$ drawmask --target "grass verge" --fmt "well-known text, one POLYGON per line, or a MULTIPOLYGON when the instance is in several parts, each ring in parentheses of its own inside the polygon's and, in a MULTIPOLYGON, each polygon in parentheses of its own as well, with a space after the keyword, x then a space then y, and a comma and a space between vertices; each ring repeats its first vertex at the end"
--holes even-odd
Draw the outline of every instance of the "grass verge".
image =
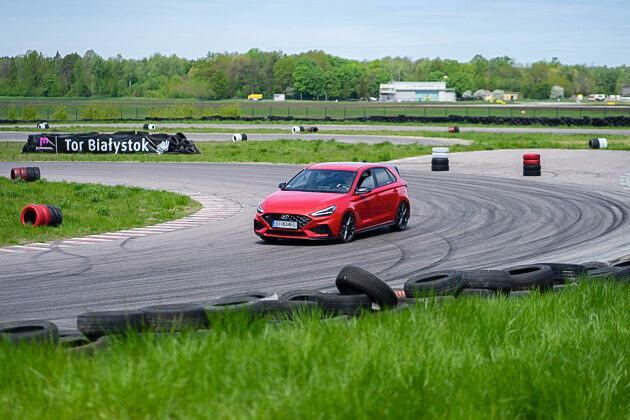
MULTIPOLYGON (((222 142, 196 142, 201 155, 156 155, 144 154, 110 155, 88 154, 21 154, 22 144, 14 142, 0 142, 0 160, 5 161, 128 161, 151 162, 259 162, 303 164, 326 161, 384 161, 426 154, 430 154, 432 146, 426 146, 417 144, 397 145, 387 142, 371 145, 363 143, 351 144, 343 143, 332 140, 272 140, 274 141, 222 142)), ((470 146, 454 145, 449 148, 453 152, 504 149, 541 148, 587 149, 590 135, 575 135, 571 136, 533 133, 513 134, 487 133, 457 133, 455 138, 473 140, 470 146)), ((630 136, 607 136, 610 150, 630 150, 630 136)), ((452 134, 444 133, 414 132, 414 134, 427 137, 454 138, 452 134)), ((359 132, 352 132, 348 134, 366 134, 359 132)), ((385 132, 380 134, 396 135, 389 132, 385 132)))
POLYGON ((523 298, 462 298, 440 304, 414 307, 397 313, 381 313, 343 322, 323 322, 306 317, 295 324, 270 325, 262 321, 216 325, 206 335, 185 334, 160 340, 131 338, 115 341, 110 349, 91 356, 69 354, 58 348, 0 345, 0 415, 4 418, 78 417, 133 418, 205 417, 210 418, 404 418, 443 417, 466 418, 626 418, 630 409, 630 323, 630 287, 618 283, 585 283, 566 293, 534 295, 523 298))
POLYGON ((32 182, 15 182, 0 176, 0 246, 56 240, 144 226, 178 218, 198 210, 202 206, 186 196, 170 192, 145 190, 137 187, 111 186, 58 182, 50 182, 43 180, 32 182), (41 227, 23 226, 20 222, 21 210, 28 204, 52 204, 61 208, 63 215, 63 224, 57 227, 41 227))

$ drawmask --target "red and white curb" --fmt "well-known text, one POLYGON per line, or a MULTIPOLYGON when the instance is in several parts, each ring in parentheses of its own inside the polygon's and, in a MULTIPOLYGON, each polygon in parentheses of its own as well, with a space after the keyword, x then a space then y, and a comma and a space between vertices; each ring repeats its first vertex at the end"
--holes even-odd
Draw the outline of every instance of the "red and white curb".
POLYGON ((192 215, 171 221, 149 226, 99 234, 44 243, 33 243, 21 246, 10 246, 0 248, 0 254, 18 254, 42 252, 49 251, 56 248, 69 248, 86 245, 155 235, 197 227, 228 218, 241 212, 242 206, 234 201, 214 195, 177 191, 173 191, 188 196, 202 205, 201 209, 192 215))

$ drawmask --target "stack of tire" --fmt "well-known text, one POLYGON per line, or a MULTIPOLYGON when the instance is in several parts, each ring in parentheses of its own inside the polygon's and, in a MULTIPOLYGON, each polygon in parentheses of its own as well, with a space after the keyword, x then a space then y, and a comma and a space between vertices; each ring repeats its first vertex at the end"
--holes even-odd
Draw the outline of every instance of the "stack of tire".
POLYGON ((154 130, 156 129, 156 125, 151 123, 146 123, 143 125, 143 129, 148 130, 154 130))
POLYGON ((558 291, 573 286, 581 278, 604 280, 630 281, 630 262, 621 263, 614 265, 598 262, 590 262, 581 264, 548 263, 524 265, 512 267, 501 270, 447 270, 432 272, 411 277, 404 284, 405 298, 422 298, 432 296, 494 296, 498 294, 504 294, 512 296, 521 296, 529 294, 535 291, 558 291))
POLYGON ((39 167, 23 167, 19 168, 12 168, 10 172, 10 176, 11 180, 23 179, 24 181, 29 182, 36 181, 40 179, 41 173, 39 167))
POLYGON ((20 217, 22 225, 31 225, 35 227, 40 226, 53 226, 53 227, 61 225, 63 217, 61 209, 58 207, 53 205, 33 204, 29 204, 23 208, 20 217))
POLYGON ((458 133, 460 131, 458 126, 449 126, 448 128, 448 132, 451 133, 458 133))
POLYGON ((589 147, 593 149, 602 149, 607 148, 608 144, 607 139, 605 138, 593 138, 589 140, 589 147))
POLYGON ((312 127, 307 127, 306 130, 307 132, 312 133, 318 132, 318 128, 314 126, 310 126, 312 127))
POLYGON ((291 130, 292 132, 292 134, 295 134, 306 131, 304 130, 306 129, 302 126, 293 126, 291 130))
POLYGON ((49 124, 46 122, 41 122, 37 124, 37 128, 40 129, 47 129, 49 128, 49 124))
POLYGON ((541 176, 540 154, 523 154, 523 176, 541 176))
POLYGON ((247 141, 247 135, 245 134, 234 134, 232 137, 232 141, 235 142, 243 141, 247 141))
POLYGON ((433 147, 432 150, 431 171, 449 171, 449 148, 445 147, 433 147))

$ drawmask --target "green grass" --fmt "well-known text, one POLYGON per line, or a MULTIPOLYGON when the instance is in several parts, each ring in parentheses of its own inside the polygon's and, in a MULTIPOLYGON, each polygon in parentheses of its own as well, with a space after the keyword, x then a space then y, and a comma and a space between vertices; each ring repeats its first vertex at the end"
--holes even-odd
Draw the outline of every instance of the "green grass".
POLYGON ((113 186, 59 182, 50 182, 43 180, 32 182, 13 182, 7 178, 0 177, 0 246, 56 240, 144 226, 182 217, 199 209, 201 205, 186 196, 164 191, 150 191, 135 187, 113 186), (23 226, 20 222, 21 211, 27 204, 52 204, 61 208, 63 215, 63 224, 57 227, 44 227, 23 226))
POLYGON ((375 418, 580 418, 627 419, 630 412, 630 287, 612 283, 581 284, 577 290, 556 294, 532 295, 525 298, 462 298, 442 304, 421 306, 395 313, 366 315, 348 322, 323 322, 306 317, 295 324, 270 325, 263 321, 217 325, 206 335, 187 334, 158 340, 131 338, 114 342, 111 348, 90 356, 69 354, 58 348, 0 345, 0 417, 5 418, 262 418, 267 419, 312 418, 322 419, 375 418))
MULTIPOLYGON (((144 154, 113 155, 91 154, 21 154, 22 144, 14 142, 0 142, 0 160, 5 161, 128 161, 151 162, 259 162, 303 164, 326 161, 385 161, 431 153, 432 146, 425 146, 416 144, 396 145, 387 142, 371 145, 365 143, 351 144, 337 142, 333 140, 272 140, 274 141, 223 142, 196 142, 200 155, 158 155, 144 154)), ((470 146, 456 145, 450 147, 451 152, 485 150, 528 148, 552 148, 587 149, 590 135, 556 135, 532 133, 514 134, 488 133, 436 133, 419 131, 411 133, 415 135, 430 137, 468 139, 474 141, 470 146)), ((630 150, 630 136, 608 136, 609 149, 618 150, 630 150)), ((365 134, 357 131, 348 131, 349 134, 365 134)), ((410 134, 399 132, 393 135, 410 134)))

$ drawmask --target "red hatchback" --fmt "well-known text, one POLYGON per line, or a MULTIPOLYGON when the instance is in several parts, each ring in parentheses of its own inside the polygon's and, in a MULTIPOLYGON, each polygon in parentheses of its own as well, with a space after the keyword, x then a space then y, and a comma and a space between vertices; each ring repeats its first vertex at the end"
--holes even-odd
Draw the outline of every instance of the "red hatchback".
POLYGON ((404 230, 407 226, 410 214, 410 206, 406 183, 401 178, 395 167, 382 164, 358 163, 320 163, 306 167, 289 181, 279 185, 280 190, 270 195, 258 205, 254 223, 254 232, 265 241, 274 241, 279 238, 292 239, 336 239, 342 242, 350 242, 356 233, 388 226, 392 230, 404 230))

